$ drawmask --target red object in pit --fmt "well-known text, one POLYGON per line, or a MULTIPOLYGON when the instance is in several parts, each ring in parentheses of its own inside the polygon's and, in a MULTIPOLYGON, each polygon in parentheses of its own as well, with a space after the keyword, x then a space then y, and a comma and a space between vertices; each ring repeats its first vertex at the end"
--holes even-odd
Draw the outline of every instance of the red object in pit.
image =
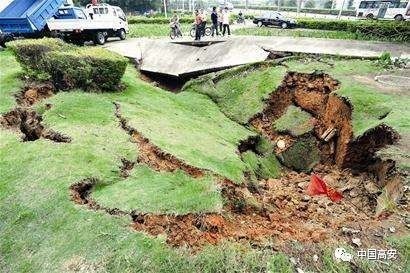
POLYGON ((327 187, 325 181, 318 176, 314 174, 311 177, 310 183, 309 184, 307 190, 308 195, 312 196, 325 194, 334 202, 338 202, 343 198, 342 194, 331 188, 327 187))

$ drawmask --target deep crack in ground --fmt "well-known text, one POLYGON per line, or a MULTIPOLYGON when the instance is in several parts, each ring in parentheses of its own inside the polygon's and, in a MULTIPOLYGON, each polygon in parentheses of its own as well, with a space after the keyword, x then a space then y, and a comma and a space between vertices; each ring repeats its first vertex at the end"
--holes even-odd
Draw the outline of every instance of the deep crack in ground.
MULTIPOLYGON (((289 240, 296 240, 302 242, 312 242, 350 243, 351 235, 341 232, 343 227, 361 229, 364 246, 385 245, 384 240, 373 238, 373 234, 382 232, 384 223, 373 217, 377 193, 368 194, 364 186, 375 181, 374 175, 370 173, 353 173, 349 170, 339 170, 333 166, 318 165, 314 170, 315 173, 325 178, 329 185, 340 190, 345 195, 341 203, 332 203, 326 196, 314 197, 307 196, 305 190, 310 180, 310 175, 304 173, 288 172, 278 179, 260 180, 255 191, 255 185, 237 184, 209 171, 194 167, 163 151, 152 143, 128 123, 121 113, 119 104, 115 102, 115 113, 120 125, 131 137, 139 149, 137 163, 146 165, 157 171, 171 172, 181 170, 191 177, 197 178, 207 174, 212 175, 220 187, 224 205, 221 213, 205 213, 201 214, 173 215, 143 213, 136 211, 126 212, 113 208, 105 208, 97 204, 91 197, 92 188, 98 181, 93 178, 84 179, 70 187, 72 199, 79 204, 86 204, 92 209, 103 210, 110 214, 128 214, 132 219, 133 229, 153 235, 166 234, 167 243, 175 247, 186 246, 196 250, 207 244, 216 244, 224 240, 247 241, 262 247, 271 244, 278 245, 289 240)), ((273 94, 277 100, 283 98, 281 107, 277 107, 272 97, 263 113, 250 122, 264 134, 272 138, 265 130, 263 126, 279 117, 281 109, 294 102, 320 117, 327 117, 329 94, 338 83, 324 74, 319 77, 306 74, 302 77, 314 77, 314 83, 301 90, 291 78, 296 74, 289 74, 285 81, 290 81, 294 88, 291 96, 280 91, 273 94), (319 98, 327 106, 317 105, 315 100, 319 98), (321 86, 322 90, 318 91, 314 84, 321 86)), ((121 172, 125 178, 134 164, 124 160, 121 172)), ((242 143, 242 150, 248 150, 247 143, 242 143)), ((346 115, 352 114, 350 107, 346 115)), ((338 123, 331 120, 332 126, 338 123)))

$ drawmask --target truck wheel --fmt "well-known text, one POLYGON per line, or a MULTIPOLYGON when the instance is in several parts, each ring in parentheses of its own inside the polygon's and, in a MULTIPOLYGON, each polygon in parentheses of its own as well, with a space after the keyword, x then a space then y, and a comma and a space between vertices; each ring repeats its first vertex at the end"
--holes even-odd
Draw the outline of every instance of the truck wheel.
POLYGON ((366 17, 366 19, 374 19, 374 15, 370 13, 370 15, 369 13, 366 17))
POLYGON ((394 20, 399 21, 403 21, 404 19, 403 15, 399 14, 395 16, 394 19, 394 20))
POLYGON ((262 27, 263 26, 263 22, 262 21, 258 21, 257 24, 258 27, 262 27))
POLYGON ((126 33, 124 29, 120 29, 118 32, 118 36, 120 39, 121 40, 125 40, 126 38, 126 33))
POLYGON ((282 29, 286 29, 288 26, 286 22, 283 22, 281 25, 282 29))
POLYGON ((105 39, 105 34, 104 36, 103 32, 97 32, 94 37, 94 44, 99 45, 104 45, 106 40, 105 39))

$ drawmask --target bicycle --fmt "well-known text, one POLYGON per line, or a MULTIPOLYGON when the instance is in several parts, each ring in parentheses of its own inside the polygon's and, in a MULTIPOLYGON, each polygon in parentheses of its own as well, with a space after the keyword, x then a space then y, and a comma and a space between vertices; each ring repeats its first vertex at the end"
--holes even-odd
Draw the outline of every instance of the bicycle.
MULTIPOLYGON (((212 32, 212 28, 210 27, 205 27, 204 31, 203 29, 201 35, 202 37, 207 36, 211 36, 212 32)), ((197 37, 196 36, 196 28, 197 27, 193 26, 190 31, 190 36, 193 38, 197 37)))
POLYGON ((170 30, 169 36, 173 41, 176 38, 182 37, 183 36, 181 31, 179 27, 175 26, 170 26, 171 29, 170 30))

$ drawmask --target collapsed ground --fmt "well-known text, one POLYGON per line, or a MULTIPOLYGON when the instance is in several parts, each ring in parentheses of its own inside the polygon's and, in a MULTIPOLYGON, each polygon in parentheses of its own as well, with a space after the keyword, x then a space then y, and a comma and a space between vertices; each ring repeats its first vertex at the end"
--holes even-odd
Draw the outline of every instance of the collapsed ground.
MULTIPOLYGON (((252 124, 258 130, 254 133, 245 129, 219 114, 206 96, 199 96, 194 92, 184 92, 178 95, 161 93, 145 84, 136 83, 143 91, 138 99, 132 97, 136 89, 130 88, 123 93, 111 95, 95 95, 76 93, 59 93, 51 99, 40 102, 48 127, 67 133, 73 143, 63 145, 81 145, 95 141, 94 150, 111 149, 107 141, 112 138, 111 129, 101 135, 101 128, 93 130, 93 122, 100 122, 94 114, 103 109, 102 123, 114 129, 120 149, 114 153, 115 163, 110 161, 98 166, 91 162, 97 159, 90 155, 85 167, 95 165, 90 171, 78 166, 69 172, 76 172, 70 183, 79 182, 70 186, 72 198, 78 203, 87 204, 94 209, 116 215, 130 215, 133 221, 132 228, 155 235, 166 234, 165 241, 174 246, 191 246, 198 252, 204 245, 220 243, 225 239, 232 239, 239 242, 246 241, 261 249, 270 248, 285 251, 289 238, 302 242, 351 243, 352 236, 359 232, 364 246, 373 246, 387 247, 383 237, 389 234, 389 229, 393 224, 398 235, 408 234, 399 212, 384 220, 375 219, 376 199, 382 187, 376 183, 387 183, 397 178, 390 168, 378 175, 370 172, 339 171, 335 165, 343 167, 350 164, 371 165, 367 160, 382 146, 397 141, 398 133, 386 125, 377 125, 380 129, 355 137, 352 121, 352 110, 348 102, 329 93, 339 87, 340 83, 327 74, 293 73, 281 75, 285 79, 266 92, 267 103, 260 103, 258 111, 250 111, 248 120, 242 117, 236 122, 252 124), (341 203, 334 204, 325 197, 308 197, 305 191, 311 175, 284 169, 282 176, 278 175, 280 166, 273 154, 274 148, 280 159, 291 168, 299 167, 308 172, 312 169, 334 187, 343 192, 344 198, 341 203), (149 199, 141 204, 137 200, 150 192, 144 192, 144 175, 154 183, 171 183, 170 190, 183 200, 168 200, 166 192, 157 192, 164 200, 149 199), (202 141, 184 149, 181 145, 196 142, 202 137, 196 131, 203 133, 209 118, 201 115, 206 106, 188 104, 197 100, 207 105, 218 116, 212 120, 224 129, 215 129, 213 140, 203 136, 202 141), (271 128, 279 118, 293 111, 291 107, 303 108, 304 119, 291 128, 281 129, 281 134, 271 128), (305 162, 293 162, 294 153, 301 153, 298 149, 287 157, 285 152, 300 142, 310 152, 318 155, 305 162), (211 146, 215 140, 223 142, 221 147, 230 157, 209 150, 207 155, 216 154, 208 162, 201 160, 207 158, 204 149, 211 146), (376 137, 381 142, 371 146, 375 150, 361 149, 360 142, 363 137, 372 140, 376 137), (181 118, 181 114, 198 112, 196 124, 184 128, 180 122, 190 122, 190 116, 181 118), (85 111, 88 128, 85 132, 73 130, 75 126, 82 125, 81 117, 85 107, 91 107, 85 111), (101 174, 101 165, 111 172, 113 165, 115 174, 101 174), (152 102, 145 96, 161 101, 157 106, 147 106, 152 102), (329 141, 322 141, 321 137, 329 128, 329 141), (255 140, 258 134, 264 137, 264 149, 260 147, 261 139, 255 140), (180 110, 163 109, 167 104, 173 107, 182 106, 180 110), (276 147, 279 139, 284 141, 285 147, 276 147), (123 137, 128 133, 134 145, 123 137), (233 131, 236 139, 224 134, 233 131), (203 201, 204 207, 196 207, 199 200, 203 201), (178 192, 178 187, 185 188, 186 192, 178 192), (92 98, 96 106, 87 103, 92 98), (107 140, 98 140, 106 134, 107 140), (154 110, 151 115, 146 108, 154 110), (165 117, 173 115, 176 120, 165 117), (179 96, 175 102, 173 96, 179 96), (223 197, 221 203, 219 191, 223 197), (271 165, 278 166, 272 170, 271 165), (132 105, 126 102, 131 99, 132 105)), ((211 97, 228 117, 235 121, 235 115, 231 115, 211 93, 211 97)), ((137 80, 128 74, 125 79, 129 86, 134 86, 137 80)), ((2 129, 3 138, 13 142, 13 135, 2 129)), ((63 190, 61 198, 67 198, 67 192, 63 190)), ((52 156, 57 162, 50 165, 58 163, 58 153, 52 156)), ((19 107, 27 107, 18 100, 19 107)), ((64 146, 58 146, 58 150, 64 151, 64 146)), ((48 143, 41 142, 42 147, 46 147, 48 143)), ((7 176, 14 175, 11 169, 7 176)), ((239 113, 236 108, 232 113, 239 113)))

